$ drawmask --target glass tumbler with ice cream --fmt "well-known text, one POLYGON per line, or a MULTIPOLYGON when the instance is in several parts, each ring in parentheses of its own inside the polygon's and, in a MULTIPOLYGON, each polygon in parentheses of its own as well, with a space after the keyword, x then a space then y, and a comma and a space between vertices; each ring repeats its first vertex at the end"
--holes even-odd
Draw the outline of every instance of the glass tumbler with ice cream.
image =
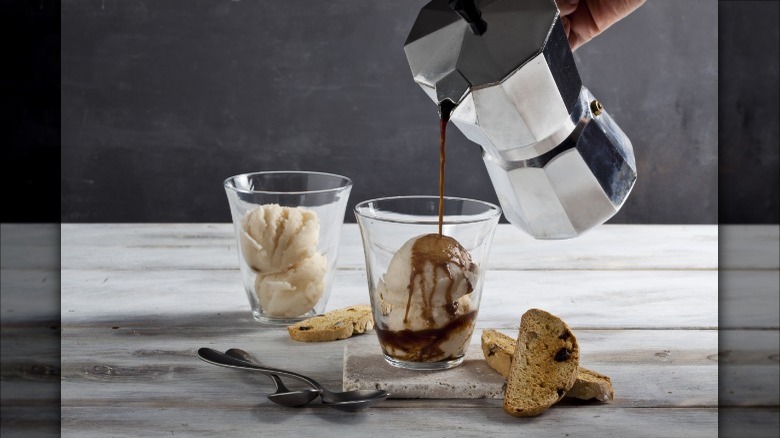
POLYGON ((333 174, 303 171, 272 171, 236 175, 225 180, 224 185, 230 206, 237 242, 240 270, 254 319, 267 324, 289 324, 324 312, 333 281, 343 221, 352 183, 349 178, 333 174))
POLYGON ((365 201, 356 205, 355 210, 363 241, 371 303, 378 340, 386 361, 396 367, 420 370, 437 370, 455 367, 462 362, 476 322, 486 270, 486 263, 494 232, 501 213, 499 206, 477 200, 449 197, 444 197, 441 235, 439 231, 439 196, 400 196, 365 201))

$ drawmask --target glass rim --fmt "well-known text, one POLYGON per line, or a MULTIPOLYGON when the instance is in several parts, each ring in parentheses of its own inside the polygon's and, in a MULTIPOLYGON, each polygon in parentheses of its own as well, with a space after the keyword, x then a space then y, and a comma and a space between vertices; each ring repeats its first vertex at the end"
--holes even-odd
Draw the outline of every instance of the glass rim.
POLYGON ((288 171, 283 170, 279 171, 264 171, 250 172, 238 174, 226 178, 223 182, 224 187, 235 192, 249 194, 287 194, 291 195, 302 194, 317 194, 343 191, 352 187, 353 183, 349 177, 333 173, 314 171, 288 171), (241 189, 229 183, 241 177, 249 177, 265 175, 284 175, 315 175, 331 177, 340 179, 346 183, 337 187, 323 189, 313 190, 277 191, 273 190, 259 190, 241 189))
MULTIPOLYGON (((368 204, 385 201, 408 200, 416 199, 423 200, 439 200, 439 195, 401 195, 376 198, 365 200, 356 204, 353 210, 356 215, 363 218, 375 220, 387 223, 392 223, 416 225, 429 225, 438 223, 438 214, 427 216, 427 219, 420 219, 420 215, 415 219, 389 218, 376 215, 369 215, 361 212, 361 209, 365 209, 368 204)), ((481 205, 487 207, 487 210, 483 213, 471 215, 459 215, 455 217, 444 215, 443 225, 469 224, 474 223, 485 222, 501 216, 502 212, 501 208, 497 205, 489 202, 471 198, 448 196, 444 196, 444 201, 465 201, 469 203, 481 205)))

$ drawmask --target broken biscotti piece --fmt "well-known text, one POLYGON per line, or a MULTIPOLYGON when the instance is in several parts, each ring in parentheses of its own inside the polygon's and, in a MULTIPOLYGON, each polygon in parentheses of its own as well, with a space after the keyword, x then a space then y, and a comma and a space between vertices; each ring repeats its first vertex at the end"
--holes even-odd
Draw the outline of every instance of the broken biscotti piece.
POLYGON ((577 379, 572 388, 566 393, 566 397, 571 397, 585 400, 594 399, 601 401, 606 401, 614 399, 614 392, 611 380, 608 376, 599 373, 582 367, 580 367, 578 372, 577 379))
POLYGON ((374 325, 371 307, 365 304, 361 304, 333 311, 301 321, 287 328, 291 338, 297 341, 308 342, 324 342, 344 339, 373 329, 374 325))
MULTIPOLYGON (((489 366, 505 377, 508 377, 512 357, 515 352, 516 340, 496 330, 488 329, 483 331, 481 341, 483 354, 489 366)), ((611 400, 615 397, 611 379, 607 376, 585 368, 579 367, 575 383, 565 396, 584 400, 595 399, 601 401, 611 400)))
POLYGON ((507 387, 503 405, 505 412, 515 416, 534 416, 540 414, 563 398, 565 393, 571 389, 576 380, 579 364, 579 351, 576 338, 561 319, 545 311, 538 309, 532 309, 523 314, 514 355, 507 380, 507 387))

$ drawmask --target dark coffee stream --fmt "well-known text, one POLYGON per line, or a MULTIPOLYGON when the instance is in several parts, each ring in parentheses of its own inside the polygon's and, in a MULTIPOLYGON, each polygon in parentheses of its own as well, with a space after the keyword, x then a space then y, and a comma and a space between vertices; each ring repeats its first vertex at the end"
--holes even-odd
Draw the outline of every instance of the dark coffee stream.
POLYGON ((438 233, 440 237, 442 234, 444 206, 444 176, 446 156, 445 150, 446 138, 446 128, 452 111, 456 105, 449 100, 444 100, 439 104, 440 126, 440 156, 439 179, 439 194, 438 217, 438 233))

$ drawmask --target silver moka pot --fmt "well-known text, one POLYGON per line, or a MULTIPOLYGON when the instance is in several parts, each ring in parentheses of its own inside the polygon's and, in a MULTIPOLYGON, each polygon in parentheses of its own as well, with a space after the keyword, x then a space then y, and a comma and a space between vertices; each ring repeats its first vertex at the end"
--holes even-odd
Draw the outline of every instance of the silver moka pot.
POLYGON ((466 137, 483 147, 483 159, 505 215, 509 221, 540 240, 574 237, 612 217, 627 199, 636 179, 636 166, 631 142, 590 92, 583 86, 554 0, 431 0, 420 12, 410 32, 404 48, 415 80, 436 104, 454 106, 449 118, 466 137))

